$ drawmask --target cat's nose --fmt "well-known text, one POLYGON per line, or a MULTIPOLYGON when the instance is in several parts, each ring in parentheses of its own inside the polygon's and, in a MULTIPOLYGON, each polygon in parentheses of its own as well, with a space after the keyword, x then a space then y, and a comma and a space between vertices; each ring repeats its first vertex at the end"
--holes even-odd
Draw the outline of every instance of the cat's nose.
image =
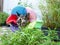
POLYGON ((22 20, 22 23, 27 22, 24 20, 22 20))

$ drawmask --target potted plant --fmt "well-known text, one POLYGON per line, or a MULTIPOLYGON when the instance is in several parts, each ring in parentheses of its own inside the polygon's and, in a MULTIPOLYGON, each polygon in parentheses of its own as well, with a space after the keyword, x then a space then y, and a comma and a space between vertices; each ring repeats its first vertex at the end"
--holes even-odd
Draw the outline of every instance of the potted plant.
POLYGON ((42 4, 40 4, 40 8, 43 15, 43 25, 41 29, 44 30, 48 30, 50 27, 51 30, 55 30, 54 29, 58 32, 59 38, 60 36, 60 0, 46 0, 46 6, 45 6, 42 4))

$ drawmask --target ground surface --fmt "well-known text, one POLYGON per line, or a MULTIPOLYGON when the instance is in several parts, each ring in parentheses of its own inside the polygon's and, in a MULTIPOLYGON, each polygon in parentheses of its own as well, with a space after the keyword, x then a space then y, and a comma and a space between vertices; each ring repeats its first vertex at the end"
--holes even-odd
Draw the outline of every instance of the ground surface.
POLYGON ((5 26, 1 26, 3 27, 0 27, 0 35, 3 35, 1 34, 7 33, 7 35, 10 31, 10 28, 5 26))

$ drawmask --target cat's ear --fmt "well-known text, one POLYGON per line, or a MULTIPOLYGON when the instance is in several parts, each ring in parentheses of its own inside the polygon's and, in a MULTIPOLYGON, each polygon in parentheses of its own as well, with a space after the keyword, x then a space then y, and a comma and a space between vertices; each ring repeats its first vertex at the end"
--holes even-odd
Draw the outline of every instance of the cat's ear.
POLYGON ((18 16, 22 15, 20 14, 17 12, 16 12, 18 16))
POLYGON ((28 13, 27 12, 26 17, 29 17, 30 13, 28 13))
POLYGON ((30 13, 27 13, 27 15, 30 15, 30 13))

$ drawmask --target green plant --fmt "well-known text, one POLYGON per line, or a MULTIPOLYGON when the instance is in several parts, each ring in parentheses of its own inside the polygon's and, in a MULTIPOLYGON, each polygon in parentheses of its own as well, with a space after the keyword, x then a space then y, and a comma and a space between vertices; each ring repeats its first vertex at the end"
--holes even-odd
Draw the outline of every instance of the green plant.
POLYGON ((39 30, 27 30, 19 32, 18 31, 14 33, 6 35, 5 33, 3 36, 1 36, 2 45, 36 45, 34 44, 39 45, 37 44, 43 43, 44 40, 42 39, 43 35, 41 31, 41 34, 39 30), (32 32, 31 33, 31 31, 32 31, 32 32), (40 37, 40 36, 41 36, 42 37, 40 37), (41 41, 40 39, 41 38, 41 41), (41 43, 39 43, 39 42, 40 42, 41 43))
POLYGON ((8 16, 8 14, 4 12, 0 12, 0 25, 4 24, 8 16))
MULTIPOLYGON (((48 31, 50 32, 48 36, 45 36, 41 30, 37 29, 24 29, 20 31, 16 31, 15 33, 6 34, 5 32, 5 34, 0 36, 1 45, 56 45, 58 44, 50 39, 52 39, 50 34, 52 34, 52 31, 48 31)), ((56 35, 52 36, 53 37, 56 35)))
POLYGON ((47 26, 45 27, 55 28, 60 27, 60 20, 59 22, 60 18, 60 0, 46 0, 46 5, 45 7, 42 3, 40 6, 41 12, 42 10, 43 18, 43 22, 44 24, 43 25, 47 26))
POLYGON ((23 5, 21 6, 27 7, 27 6, 32 8, 32 4, 30 3, 31 4, 27 3, 28 1, 29 0, 25 0, 25 2, 24 2, 20 0, 18 3, 18 5, 23 5))

